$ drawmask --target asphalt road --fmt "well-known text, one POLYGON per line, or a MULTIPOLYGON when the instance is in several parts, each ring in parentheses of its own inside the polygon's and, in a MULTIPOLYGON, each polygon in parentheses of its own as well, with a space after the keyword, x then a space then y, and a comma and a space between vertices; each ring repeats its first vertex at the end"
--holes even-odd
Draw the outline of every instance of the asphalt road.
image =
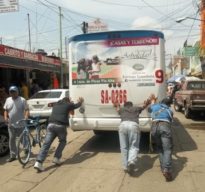
POLYGON ((0 192, 89 192, 134 192, 138 191, 145 192, 179 192, 183 191, 190 192, 202 192, 205 188, 205 122, 204 117, 198 117, 192 120, 185 119, 183 113, 175 112, 175 120, 173 124, 174 149, 173 158, 173 165, 174 181, 166 183, 160 171, 159 163, 157 154, 149 152, 148 135, 142 135, 140 145, 141 149, 138 161, 138 172, 132 177, 123 172, 121 165, 121 159, 119 147, 118 134, 108 134, 104 136, 96 136, 90 131, 74 132, 69 129, 68 142, 63 154, 63 164, 57 167, 52 164, 53 154, 58 141, 56 140, 52 146, 49 155, 44 164, 46 169, 43 173, 38 173, 33 168, 34 161, 39 148, 36 147, 33 151, 32 159, 27 166, 23 168, 17 161, 6 163, 8 156, 0 159, 0 192))

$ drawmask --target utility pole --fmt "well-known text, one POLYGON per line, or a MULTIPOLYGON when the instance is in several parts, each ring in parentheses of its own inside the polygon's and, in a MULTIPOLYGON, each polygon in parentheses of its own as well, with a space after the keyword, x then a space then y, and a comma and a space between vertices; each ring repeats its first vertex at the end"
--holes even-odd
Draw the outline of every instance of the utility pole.
MULTIPOLYGON (((67 40, 68 42, 68 38, 69 37, 65 36, 65 56, 66 60, 65 61, 65 69, 67 73, 69 70, 68 54, 68 44, 67 40)), ((69 75, 66 75, 65 78, 65 82, 64 86, 69 87, 69 75)))
POLYGON ((65 38, 65 51, 66 61, 68 59, 68 55, 67 42, 68 38, 66 36, 65 38))
POLYGON ((30 20, 29 13, 27 14, 28 18, 28 26, 29 40, 29 50, 31 53, 31 40, 30 27, 30 20))
POLYGON ((38 5, 36 1, 36 39, 35 46, 38 50, 39 45, 38 42, 38 12, 37 9, 38 11, 37 6, 38 5))
MULTIPOLYGON (((30 25, 30 18, 29 13, 27 14, 28 20, 28 28, 29 42, 29 50, 31 53, 31 40, 30 25)), ((26 71, 26 81, 29 91, 30 89, 30 69, 27 68, 26 71)))
POLYGON ((60 51, 59 49, 60 53, 59 55, 60 57, 60 62, 61 66, 60 69, 61 67, 60 75, 61 79, 60 77, 61 81, 60 79, 60 85, 62 89, 63 87, 63 74, 64 70, 63 69, 62 54, 62 18, 61 7, 59 7, 59 30, 60 36, 59 34, 60 40, 59 38, 60 42, 60 51))

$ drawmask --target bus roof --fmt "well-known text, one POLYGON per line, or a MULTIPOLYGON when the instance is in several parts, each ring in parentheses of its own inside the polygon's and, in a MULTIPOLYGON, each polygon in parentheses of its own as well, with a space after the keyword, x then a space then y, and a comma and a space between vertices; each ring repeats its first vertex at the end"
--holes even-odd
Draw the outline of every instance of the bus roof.
POLYGON ((164 35, 163 33, 159 31, 147 30, 127 30, 125 31, 110 31, 102 32, 90 33, 77 35, 70 38, 68 42, 75 41, 83 41, 98 40, 102 40, 112 38, 126 38, 139 37, 137 38, 143 37, 147 37, 145 36, 152 37, 158 37, 164 39, 164 35))

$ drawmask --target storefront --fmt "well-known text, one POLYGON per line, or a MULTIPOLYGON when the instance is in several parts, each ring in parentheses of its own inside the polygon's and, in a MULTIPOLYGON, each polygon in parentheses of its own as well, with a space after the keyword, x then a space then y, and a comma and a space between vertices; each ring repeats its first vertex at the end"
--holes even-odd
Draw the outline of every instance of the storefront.
POLYGON ((36 54, 22 50, 10 47, 4 45, 0 45, 0 84, 6 88, 7 90, 10 85, 14 84, 18 86, 20 86, 20 82, 25 80, 29 87, 31 83, 34 78, 42 89, 53 88, 53 80, 59 82, 60 78, 60 69, 61 63, 59 59, 60 58, 52 58, 48 56, 44 56, 40 54, 36 54), (52 78, 55 77, 55 79, 52 78))
POLYGON ((189 58, 184 56, 177 56, 179 55, 173 57, 172 65, 172 68, 173 76, 182 74, 186 76, 188 74, 189 66, 190 68, 189 63, 189 58))

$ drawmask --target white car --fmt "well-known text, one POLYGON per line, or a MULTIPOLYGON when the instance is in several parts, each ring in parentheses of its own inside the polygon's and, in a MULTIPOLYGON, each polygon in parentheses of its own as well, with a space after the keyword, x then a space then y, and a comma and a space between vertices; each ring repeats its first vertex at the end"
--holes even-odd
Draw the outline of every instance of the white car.
POLYGON ((53 89, 49 90, 43 90, 38 92, 31 97, 27 102, 29 106, 30 116, 36 116, 40 115, 42 117, 48 117, 51 115, 53 103, 55 103, 65 97, 69 97, 69 90, 67 89, 53 89))

